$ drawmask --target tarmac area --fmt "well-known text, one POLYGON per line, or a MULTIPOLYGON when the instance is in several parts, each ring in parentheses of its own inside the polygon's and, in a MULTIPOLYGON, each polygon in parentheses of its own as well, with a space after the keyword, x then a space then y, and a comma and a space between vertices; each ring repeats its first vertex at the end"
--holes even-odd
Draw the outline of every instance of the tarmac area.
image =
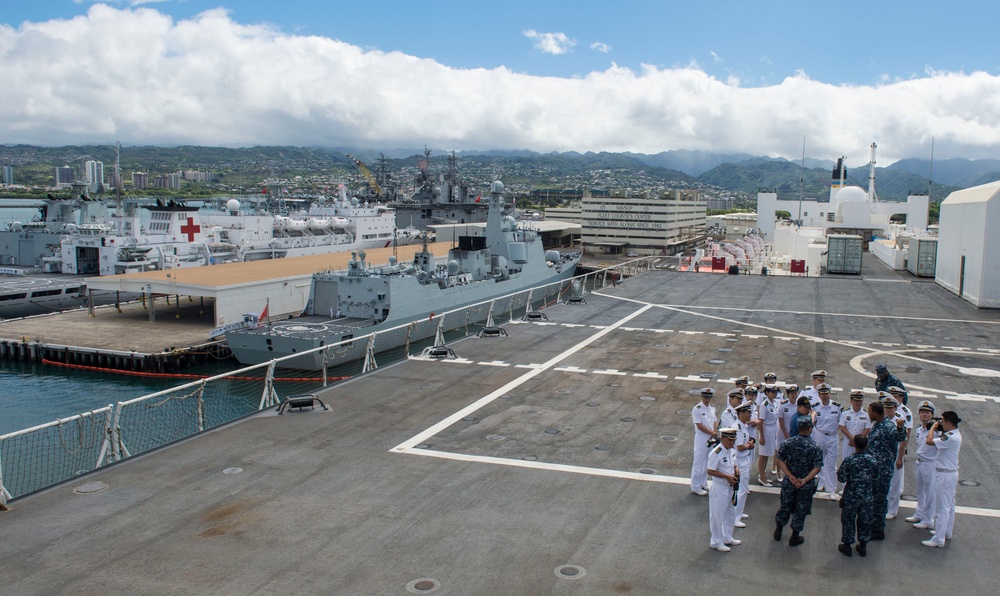
MULTIPOLYGON (((942 590, 990 594, 1000 579, 993 545, 1000 520, 1000 312, 978 310, 931 283, 869 266, 861 277, 778 278, 651 271, 585 297, 586 303, 546 308, 547 321, 498 321, 510 336, 470 338, 450 344, 460 358, 434 361, 414 358, 347 381, 318 394, 331 410, 269 411, 16 501, 0 517, 0 573, 4 594, 624 594, 821 592, 899 594, 942 590), (709 548, 708 499, 691 494, 688 484, 693 436, 690 412, 703 385, 725 392, 741 374, 761 382, 765 371, 775 371, 782 383, 808 384, 810 371, 823 367, 842 405, 851 389, 866 389, 867 402, 874 399, 874 365, 883 361, 910 389, 910 406, 923 398, 960 413, 963 441, 954 538, 943 550, 920 545, 929 536, 901 519, 913 511, 913 500, 904 501, 898 518, 887 522, 886 541, 870 543, 867 558, 841 556, 839 505, 817 495, 799 547, 772 540, 778 489, 751 485, 747 526, 734 534, 743 544, 724 554, 709 548), (107 490, 76 495, 74 487, 103 482, 107 490)), ((910 449, 904 493, 913 495, 914 447, 910 449)))

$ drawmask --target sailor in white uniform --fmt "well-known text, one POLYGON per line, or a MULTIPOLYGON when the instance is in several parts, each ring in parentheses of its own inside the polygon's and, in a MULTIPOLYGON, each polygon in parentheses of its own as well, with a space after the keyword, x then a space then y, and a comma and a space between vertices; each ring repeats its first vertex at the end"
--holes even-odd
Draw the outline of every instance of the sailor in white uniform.
POLYGON ((733 538, 733 531, 736 519, 736 506, 739 481, 739 472, 736 466, 736 455, 734 447, 738 430, 734 428, 725 428, 720 431, 720 443, 710 449, 707 460, 707 474, 712 477, 712 486, 709 498, 709 512, 711 539, 709 547, 722 552, 728 552, 732 546, 741 544, 741 541, 733 538))
POLYGON ((758 482, 764 486, 772 486, 767 476, 767 466, 769 457, 775 456, 779 427, 778 423, 779 411, 775 402, 778 390, 774 384, 765 384, 763 392, 757 403, 757 414, 759 437, 758 444, 758 482))
POLYGON ((940 422, 935 422, 925 441, 934 443, 938 447, 935 468, 935 501, 934 534, 931 539, 922 541, 923 545, 931 547, 944 547, 947 539, 951 539, 954 524, 955 508, 955 494, 958 480, 959 456, 962 440, 961 434, 957 427, 961 420, 955 411, 944 411, 940 422), (933 433, 938 430, 944 430, 943 434, 935 438, 933 433))
POLYGON ((746 526, 743 520, 749 517, 744 511, 749 490, 749 483, 755 443, 749 432, 749 424, 752 414, 752 407, 749 402, 745 402, 736 408, 738 418, 735 425, 738 431, 735 445, 737 465, 740 471, 740 479, 737 500, 735 520, 735 527, 742 528, 746 526))
MULTIPOLYGON (((907 447, 907 439, 898 442, 898 451, 889 490, 887 497, 888 503, 885 518, 890 521, 898 515, 901 493, 901 489, 904 475, 904 457, 907 447)), ((882 402, 885 410, 885 417, 894 423, 898 420, 902 420, 905 426, 907 422, 905 416, 897 410, 899 404, 895 398, 890 396, 884 398, 882 402)), ((912 416, 911 418, 909 425, 912 427, 912 416)))
MULTIPOLYGON (((890 386, 888 392, 897 400, 897 411, 903 419, 906 430, 906 440, 904 443, 908 446, 915 424, 915 417, 907 406, 907 392, 898 386, 890 386)), ((898 486, 895 488, 901 497, 904 491, 905 473, 905 459, 904 464, 900 470, 898 486)), ((904 456, 906 451, 904 448, 904 456)))
POLYGON ((921 423, 915 429, 916 460, 914 477, 916 486, 917 504, 914 514, 906 518, 907 522, 914 523, 914 527, 920 529, 932 529, 935 508, 934 499, 934 481, 937 452, 937 447, 933 442, 927 442, 927 436, 933 423, 933 417, 936 410, 934 405, 930 401, 924 400, 918 405, 918 415, 921 423))
POLYGON ((841 436, 841 461, 845 460, 854 453, 853 437, 860 434, 867 435, 872 427, 871 421, 863 405, 865 394, 861 391, 851 391, 850 396, 850 408, 844 410, 840 415, 839 425, 841 436))
POLYGON ((692 493, 702 496, 707 495, 707 477, 706 470, 707 458, 709 449, 707 445, 708 440, 714 438, 718 428, 715 408, 711 403, 714 396, 714 390, 707 386, 700 391, 701 401, 692 408, 692 421, 694 425, 693 457, 690 487, 692 493))
POLYGON ((836 493, 837 481, 836 477, 838 446, 839 422, 842 409, 840 404, 830 399, 831 387, 825 383, 819 383, 816 388, 819 399, 819 403, 813 407, 814 421, 814 430, 812 437, 823 452, 823 466, 818 476, 818 487, 829 491, 829 499, 835 501, 838 497, 836 493))
POLYGON ((825 383, 827 375, 826 370, 816 370, 811 373, 812 386, 802 390, 800 393, 800 397, 808 397, 813 408, 820 402, 817 387, 821 384, 825 383))
POLYGON ((738 419, 736 407, 744 402, 744 393, 742 389, 737 388, 729 391, 727 395, 728 405, 721 415, 719 424, 721 428, 726 428, 735 427, 738 419))

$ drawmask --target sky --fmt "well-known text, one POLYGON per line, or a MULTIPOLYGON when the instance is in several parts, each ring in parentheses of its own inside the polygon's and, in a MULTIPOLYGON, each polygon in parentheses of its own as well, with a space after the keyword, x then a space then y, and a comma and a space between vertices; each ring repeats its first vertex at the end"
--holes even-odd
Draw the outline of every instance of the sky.
POLYGON ((981 0, 896 0, 827 2, 718 0, 697 3, 666 0, 487 2, 467 0, 346 2, 234 0, 33 0, 7 3, 0 13, 0 143, 248 146, 289 145, 385 149, 429 146, 440 150, 629 151, 649 154, 680 149, 800 158, 805 144, 806 157, 867 162, 871 142, 877 142, 880 165, 907 157, 930 158, 933 139, 935 157, 1000 158, 1000 46, 993 30, 1000 19, 1000 2, 981 0))

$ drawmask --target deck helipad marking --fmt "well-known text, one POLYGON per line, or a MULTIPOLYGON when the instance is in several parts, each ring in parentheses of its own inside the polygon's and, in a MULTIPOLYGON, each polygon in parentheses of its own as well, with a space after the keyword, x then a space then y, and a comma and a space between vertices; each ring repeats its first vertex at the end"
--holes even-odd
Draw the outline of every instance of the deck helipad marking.
POLYGON ((533 369, 503 385, 497 389, 420 433, 398 445, 392 450, 399 451, 409 451, 426 439, 435 435, 463 418, 479 410, 505 394, 529 381, 543 372, 551 368, 575 354, 584 348, 603 338, 616 329, 652 309, 653 305, 645 305, 605 329, 594 334, 555 356, 539 368, 533 369))
POLYGON ((669 376, 654 372, 648 372, 646 373, 637 373, 633 374, 634 377, 643 378, 648 378, 663 379, 665 380, 670 378, 669 376))
POLYGON ((533 363, 530 364, 519 364, 513 365, 516 367, 514 368, 519 368, 536 369, 541 367, 543 366, 541 364, 533 363))
POLYGON ((588 369, 581 368, 573 366, 568 366, 564 367, 556 367, 552 369, 560 372, 583 373, 588 372, 588 369))
POLYGON ((625 376, 629 373, 619 371, 616 369, 596 370, 596 369, 592 372, 595 374, 610 375, 625 376))
POLYGON ((500 367, 510 367, 510 364, 502 361, 483 361, 478 363, 481 365, 500 367))

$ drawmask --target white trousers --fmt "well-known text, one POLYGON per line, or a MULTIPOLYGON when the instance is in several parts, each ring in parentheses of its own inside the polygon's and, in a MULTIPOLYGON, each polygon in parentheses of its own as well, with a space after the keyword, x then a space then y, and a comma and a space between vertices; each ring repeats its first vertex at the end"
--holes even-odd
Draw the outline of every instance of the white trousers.
POLYGON ((706 444, 707 440, 696 431, 693 448, 693 459, 691 473, 691 481, 690 486, 692 491, 697 491, 707 484, 708 479, 707 472, 707 458, 709 449, 706 444))
POLYGON ((713 478, 711 489, 709 495, 709 507, 711 539, 710 546, 714 547, 726 544, 733 540, 736 507, 732 505, 732 488, 725 479, 713 478))
POLYGON ((934 460, 922 462, 918 461, 915 465, 915 476, 917 500, 916 510, 914 516, 924 523, 931 524, 933 523, 935 511, 935 487, 934 483, 935 473, 935 464, 934 460))
POLYGON ((751 467, 752 457, 741 458, 738 456, 737 461, 740 471, 740 481, 737 505, 735 509, 734 522, 740 520, 744 511, 749 490, 749 483, 751 472, 751 467))
POLYGON ((846 437, 841 436, 841 455, 840 453, 841 462, 847 459, 851 455, 855 454, 855 449, 849 443, 846 437))
POLYGON ((952 537, 955 513, 955 495, 958 479, 958 471, 948 472, 935 471, 935 508, 934 523, 935 533, 931 540, 940 545, 944 545, 946 540, 952 537))
POLYGON ((818 476, 818 484, 824 487, 827 491, 836 492, 837 488, 837 480, 836 475, 838 447, 838 441, 835 434, 827 435, 815 429, 811 436, 823 452, 823 464, 818 476))
POLYGON ((888 499, 887 514, 890 513, 894 515, 898 514, 900 499, 903 489, 903 482, 905 470, 905 464, 898 470, 893 462, 893 473, 889 491, 887 497, 888 499))

